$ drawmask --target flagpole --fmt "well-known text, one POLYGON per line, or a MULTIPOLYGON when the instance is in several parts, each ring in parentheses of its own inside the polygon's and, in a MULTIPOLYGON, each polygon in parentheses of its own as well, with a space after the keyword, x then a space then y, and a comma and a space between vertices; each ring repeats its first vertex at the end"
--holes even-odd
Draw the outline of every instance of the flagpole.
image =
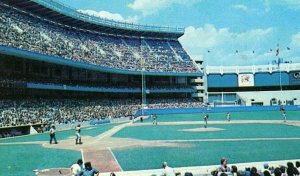
POLYGON ((279 56, 280 49, 279 48, 279 44, 277 44, 276 55, 277 57, 278 55, 278 58, 277 63, 278 61, 279 75, 280 87, 280 91, 282 91, 282 79, 281 70, 280 63, 281 65, 281 60, 279 56))
POLYGON ((280 89, 282 92, 282 79, 281 70, 280 63, 279 61, 279 65, 280 79, 280 89))

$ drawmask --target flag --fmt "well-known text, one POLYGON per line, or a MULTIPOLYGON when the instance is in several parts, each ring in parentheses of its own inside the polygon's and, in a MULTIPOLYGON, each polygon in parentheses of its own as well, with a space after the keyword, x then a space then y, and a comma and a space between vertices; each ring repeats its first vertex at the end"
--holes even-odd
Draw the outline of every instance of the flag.
POLYGON ((280 51, 279 52, 279 48, 277 48, 276 51, 276 56, 278 56, 280 51))

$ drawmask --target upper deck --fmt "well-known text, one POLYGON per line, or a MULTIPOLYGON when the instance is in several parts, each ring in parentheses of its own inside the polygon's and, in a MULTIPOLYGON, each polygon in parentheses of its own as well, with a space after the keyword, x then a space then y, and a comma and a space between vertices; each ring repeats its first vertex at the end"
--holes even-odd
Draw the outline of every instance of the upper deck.
POLYGON ((60 24, 89 31, 94 31, 106 34, 110 34, 116 36, 144 37, 155 38, 160 38, 177 39, 184 34, 184 28, 161 26, 144 25, 121 22, 101 18, 84 14, 79 12, 75 9, 67 6, 63 4, 50 0, 1 0, 8 4, 38 16, 44 18, 54 21, 60 24))

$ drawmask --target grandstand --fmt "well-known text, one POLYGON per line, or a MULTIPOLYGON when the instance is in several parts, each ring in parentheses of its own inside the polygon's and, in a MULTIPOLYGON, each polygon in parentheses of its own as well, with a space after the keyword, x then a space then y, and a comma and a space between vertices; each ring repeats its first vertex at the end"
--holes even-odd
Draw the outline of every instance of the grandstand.
POLYGON ((148 72, 162 72, 197 73, 197 70, 190 57, 185 52, 177 40, 183 33, 180 34, 176 33, 172 36, 155 39, 155 35, 146 39, 143 35, 135 34, 133 31, 127 35, 119 35, 113 31, 104 33, 97 30, 87 29, 79 29, 73 28, 70 32, 71 26, 54 21, 49 21, 50 17, 45 16, 39 17, 35 16, 34 11, 22 11, 23 9, 14 8, 3 4, 1 7, 2 17, 3 15, 1 32, 6 34, 1 41, 2 46, 13 48, 17 50, 21 53, 25 50, 31 52, 56 58, 64 61, 66 60, 78 63, 100 66, 110 68, 136 72, 141 71, 143 65, 143 71, 148 72), (182 57, 176 53, 181 53, 182 57), (173 43, 174 49, 170 43, 173 43), (142 62, 142 64, 135 64, 142 62))
MULTIPOLYGON (((135 108, 126 113, 117 114, 116 117, 131 115, 142 104, 147 105, 146 98, 152 99, 163 98, 170 102, 189 101, 193 102, 192 94, 196 91, 189 82, 202 74, 178 41, 178 38, 183 35, 183 29, 173 28, 152 27, 150 31, 148 26, 138 25, 134 26, 116 23, 107 26, 108 21, 90 17, 52 1, 5 1, 0 4, 1 20, 1 31, 2 35, 0 43, 1 61, 1 98, 8 99, 34 99, 29 101, 31 105, 39 99, 60 98, 81 98, 97 99, 97 101, 91 100, 87 104, 100 104, 99 99, 103 99, 103 104, 112 104, 116 102, 105 102, 109 99, 118 99, 126 105, 134 104, 135 108), (62 18, 52 18, 58 15, 62 18), (125 103, 131 101, 135 103, 125 103)), ((47 102, 46 105, 55 108, 57 104, 51 105, 47 102)), ((13 107, 4 107, 3 112, 13 107)), ((107 114, 100 117, 110 116, 107 114)))

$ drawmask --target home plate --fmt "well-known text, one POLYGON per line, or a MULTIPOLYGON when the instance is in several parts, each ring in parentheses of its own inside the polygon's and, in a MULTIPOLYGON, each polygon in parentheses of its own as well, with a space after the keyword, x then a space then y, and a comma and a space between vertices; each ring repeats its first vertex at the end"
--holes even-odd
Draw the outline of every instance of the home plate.
POLYGON ((187 129, 183 129, 178 131, 191 132, 202 132, 215 131, 219 131, 226 130, 221 128, 216 128, 210 127, 206 128, 202 127, 203 128, 199 128, 187 129))

